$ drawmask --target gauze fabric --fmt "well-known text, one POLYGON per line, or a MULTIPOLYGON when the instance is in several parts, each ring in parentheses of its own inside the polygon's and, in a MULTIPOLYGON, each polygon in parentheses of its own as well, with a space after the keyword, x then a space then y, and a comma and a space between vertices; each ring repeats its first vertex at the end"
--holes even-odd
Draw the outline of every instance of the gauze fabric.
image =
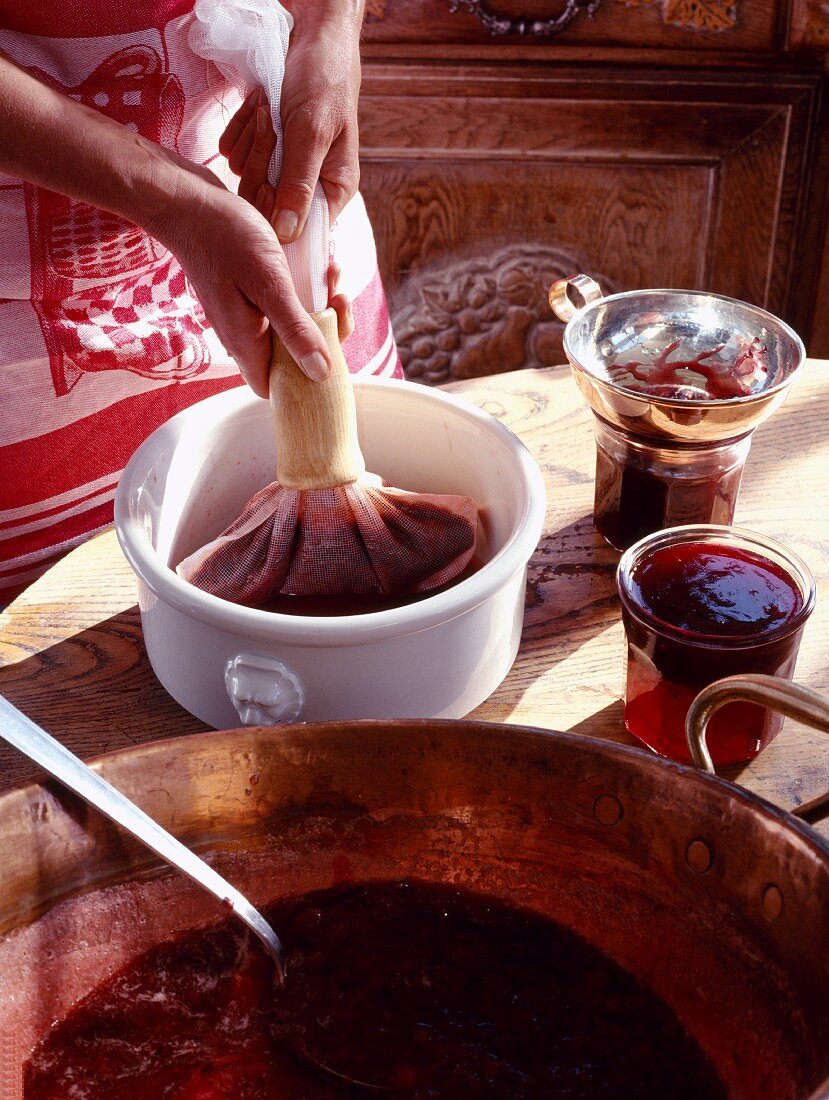
MULTIPOLYGON (((290 13, 276 0, 197 0, 194 9, 195 18, 189 32, 189 44, 194 53, 216 64, 223 76, 245 94, 257 87, 263 87, 269 103, 276 141, 268 172, 269 183, 276 186, 280 178, 284 151, 280 110, 282 85, 293 19, 290 13)), ((320 312, 328 302, 327 271, 330 261, 329 212, 323 189, 318 180, 305 228, 297 240, 283 246, 291 275, 301 303, 308 312, 320 312)))
POLYGON ((476 544, 477 506, 469 497, 419 494, 398 489, 357 483, 333 488, 300 492, 269 484, 249 501, 240 516, 215 540, 181 562, 176 571, 185 580, 224 599, 247 604, 262 604, 281 594, 305 596, 423 592, 438 588, 456 578, 471 561, 476 544))

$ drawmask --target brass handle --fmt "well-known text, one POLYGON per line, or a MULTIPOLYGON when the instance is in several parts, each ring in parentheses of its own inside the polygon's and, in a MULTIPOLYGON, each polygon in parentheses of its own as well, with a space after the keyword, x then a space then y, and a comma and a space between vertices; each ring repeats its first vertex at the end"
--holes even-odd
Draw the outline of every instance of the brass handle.
MULTIPOLYGON (((697 695, 688 710, 686 718, 686 739, 694 765, 710 774, 716 773, 706 742, 707 725, 715 712, 729 702, 749 702, 774 710, 816 729, 829 733, 829 699, 817 692, 779 677, 757 674, 726 677, 707 686, 697 695)), ((829 791, 793 810, 793 814, 810 823, 821 820, 829 811, 829 791)))
POLYGON ((462 7, 475 14, 484 28, 493 36, 518 35, 528 35, 535 38, 544 38, 553 36, 564 30, 577 16, 584 15, 592 18, 598 10, 604 0, 566 0, 565 7, 559 15, 548 19, 539 19, 528 16, 515 18, 490 11, 486 5, 485 0, 450 0, 449 11, 454 14, 462 7))
POLYGON ((567 322, 588 304, 603 297, 603 292, 599 284, 589 276, 584 274, 578 274, 560 279, 553 283, 549 290, 548 297, 550 308, 561 320, 567 322))

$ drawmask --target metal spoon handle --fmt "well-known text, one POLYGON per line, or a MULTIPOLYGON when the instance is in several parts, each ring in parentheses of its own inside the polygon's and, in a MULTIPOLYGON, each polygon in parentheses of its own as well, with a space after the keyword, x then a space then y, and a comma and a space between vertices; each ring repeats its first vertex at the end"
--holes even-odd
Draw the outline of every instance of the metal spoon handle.
POLYGON ((0 695, 0 736, 81 798, 128 832, 162 859, 176 868, 214 896, 244 922, 262 943, 275 964, 280 982, 284 979, 282 944, 270 925, 239 891, 132 802, 4 698, 0 695))

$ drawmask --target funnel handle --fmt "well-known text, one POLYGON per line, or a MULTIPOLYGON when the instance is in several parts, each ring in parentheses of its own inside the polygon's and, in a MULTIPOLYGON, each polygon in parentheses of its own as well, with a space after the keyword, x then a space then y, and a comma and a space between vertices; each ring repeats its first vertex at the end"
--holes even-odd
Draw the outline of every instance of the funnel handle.
POLYGON ((550 288, 548 296, 550 308, 561 320, 566 322, 570 320, 582 309, 587 305, 603 297, 603 292, 599 284, 589 276, 584 274, 578 274, 557 280, 550 288))

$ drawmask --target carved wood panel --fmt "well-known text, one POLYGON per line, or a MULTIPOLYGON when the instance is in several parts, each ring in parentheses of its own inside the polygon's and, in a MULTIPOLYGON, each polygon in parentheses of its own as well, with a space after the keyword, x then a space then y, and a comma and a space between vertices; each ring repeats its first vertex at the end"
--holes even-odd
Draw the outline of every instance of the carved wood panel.
POLYGON ((816 295, 817 309, 809 338, 807 342, 807 350, 810 355, 817 357, 829 358, 829 309, 827 305, 829 301, 829 225, 823 227, 823 247, 816 295))
POLYGON ((704 74, 673 74, 669 98, 661 74, 631 80, 595 70, 466 66, 464 77, 451 67, 409 65, 368 66, 365 76, 362 115, 363 192, 371 213, 401 352, 409 375, 433 382, 561 361, 561 329, 546 312, 545 291, 552 276, 581 269, 604 279, 610 289, 668 286, 711 289, 763 305, 806 332, 811 305, 799 282, 798 232, 804 209, 808 149, 818 93, 818 79, 804 76, 735 82, 704 74))
POLYGON ((815 48, 829 51, 829 2, 825 0, 793 0, 790 29, 790 46, 797 48, 815 48))
MULTIPOLYGON (((781 45, 787 0, 367 0, 366 40, 371 43, 418 42, 446 45, 468 42, 535 42, 590 43, 612 46, 687 48, 715 50, 771 50, 781 45)), ((818 4, 821 0, 796 0, 818 4)))
MULTIPOLYGON (((561 362, 563 326, 549 310, 546 289, 556 279, 573 273, 579 266, 571 255, 544 244, 521 243, 498 248, 489 254, 428 264, 404 283, 393 304, 395 334, 407 378, 433 384, 530 367, 550 366, 561 362)), ((596 275, 607 294, 619 289, 613 281, 597 271, 596 275)))

